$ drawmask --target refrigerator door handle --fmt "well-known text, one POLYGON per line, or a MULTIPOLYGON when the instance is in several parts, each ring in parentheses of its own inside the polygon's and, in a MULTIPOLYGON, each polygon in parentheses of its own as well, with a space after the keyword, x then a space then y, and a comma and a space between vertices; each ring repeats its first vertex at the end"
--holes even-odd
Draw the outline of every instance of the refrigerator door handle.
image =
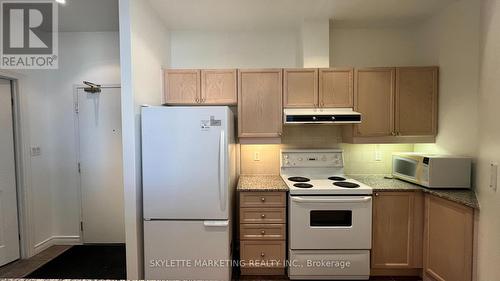
POLYGON ((219 195, 220 207, 222 211, 225 211, 226 205, 226 194, 225 190, 226 182, 225 184, 226 174, 225 164, 226 162, 226 158, 225 154, 226 154, 225 150, 226 146, 225 141, 225 134, 224 130, 221 130, 220 134, 219 147, 219 175, 218 173, 219 179, 218 177, 219 183, 219 195))
POLYGON ((222 221, 205 221, 203 222, 204 226, 209 227, 227 227, 229 224, 230 223, 226 220, 222 221))

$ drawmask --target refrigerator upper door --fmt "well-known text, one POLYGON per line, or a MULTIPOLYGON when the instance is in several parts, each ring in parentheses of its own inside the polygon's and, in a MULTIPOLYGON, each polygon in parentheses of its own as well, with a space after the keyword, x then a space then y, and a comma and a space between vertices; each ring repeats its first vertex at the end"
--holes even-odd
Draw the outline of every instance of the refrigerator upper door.
POLYGON ((143 179, 143 206, 145 219, 201 219, 228 219, 229 210, 228 197, 228 128, 229 108, 225 107, 145 107, 142 111, 142 157, 143 179))

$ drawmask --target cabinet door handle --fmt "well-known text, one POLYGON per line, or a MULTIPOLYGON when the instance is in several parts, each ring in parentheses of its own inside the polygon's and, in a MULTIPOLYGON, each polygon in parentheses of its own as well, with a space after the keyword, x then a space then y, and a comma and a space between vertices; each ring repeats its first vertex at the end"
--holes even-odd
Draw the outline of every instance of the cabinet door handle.
POLYGON ((261 214, 261 218, 263 219, 267 216, 265 214, 261 214))
POLYGON ((375 193, 375 196, 378 197, 379 195, 379 193, 375 193))
POLYGON ((195 98, 195 102, 197 103, 201 103, 200 102, 199 98, 195 98))
POLYGON ((265 231, 263 229, 261 232, 261 235, 265 235, 265 231))
POLYGON ((266 201, 265 197, 261 197, 261 201, 264 202, 266 201))
POLYGON ((261 252, 260 256, 263 257, 265 257, 265 253, 263 252, 261 252))
POLYGON ((393 136, 396 136, 396 132, 391 132, 392 137, 393 136))

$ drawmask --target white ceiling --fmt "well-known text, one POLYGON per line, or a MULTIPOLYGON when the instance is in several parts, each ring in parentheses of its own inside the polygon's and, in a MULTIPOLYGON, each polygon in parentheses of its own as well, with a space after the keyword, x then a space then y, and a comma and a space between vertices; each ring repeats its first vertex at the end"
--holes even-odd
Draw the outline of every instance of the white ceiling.
POLYGON ((340 22, 351 24, 365 23, 374 24, 415 22, 430 16, 456 0, 148 0, 163 20, 169 29, 253 29, 274 27, 279 28, 297 27, 304 19, 333 19, 340 22))
POLYGON ((119 23, 118 0, 66 0, 66 4, 59 5, 59 32, 81 32, 104 31, 119 31, 119 23))

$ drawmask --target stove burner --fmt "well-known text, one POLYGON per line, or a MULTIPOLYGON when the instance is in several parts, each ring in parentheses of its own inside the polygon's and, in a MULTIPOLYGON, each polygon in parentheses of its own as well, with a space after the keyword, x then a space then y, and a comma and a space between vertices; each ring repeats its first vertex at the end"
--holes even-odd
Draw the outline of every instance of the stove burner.
POLYGON ((328 178, 329 180, 338 181, 345 181, 346 179, 342 177, 338 176, 333 176, 328 178))
POLYGON ((287 179, 293 182, 309 182, 310 180, 310 179, 303 177, 290 177, 287 179))
POLYGON ((347 188, 355 188, 359 187, 359 185, 354 183, 348 182, 344 182, 340 181, 342 182, 334 182, 333 184, 340 187, 347 188))
POLYGON ((306 183, 298 183, 294 184, 295 187, 302 188, 312 188, 313 186, 313 185, 306 183))

